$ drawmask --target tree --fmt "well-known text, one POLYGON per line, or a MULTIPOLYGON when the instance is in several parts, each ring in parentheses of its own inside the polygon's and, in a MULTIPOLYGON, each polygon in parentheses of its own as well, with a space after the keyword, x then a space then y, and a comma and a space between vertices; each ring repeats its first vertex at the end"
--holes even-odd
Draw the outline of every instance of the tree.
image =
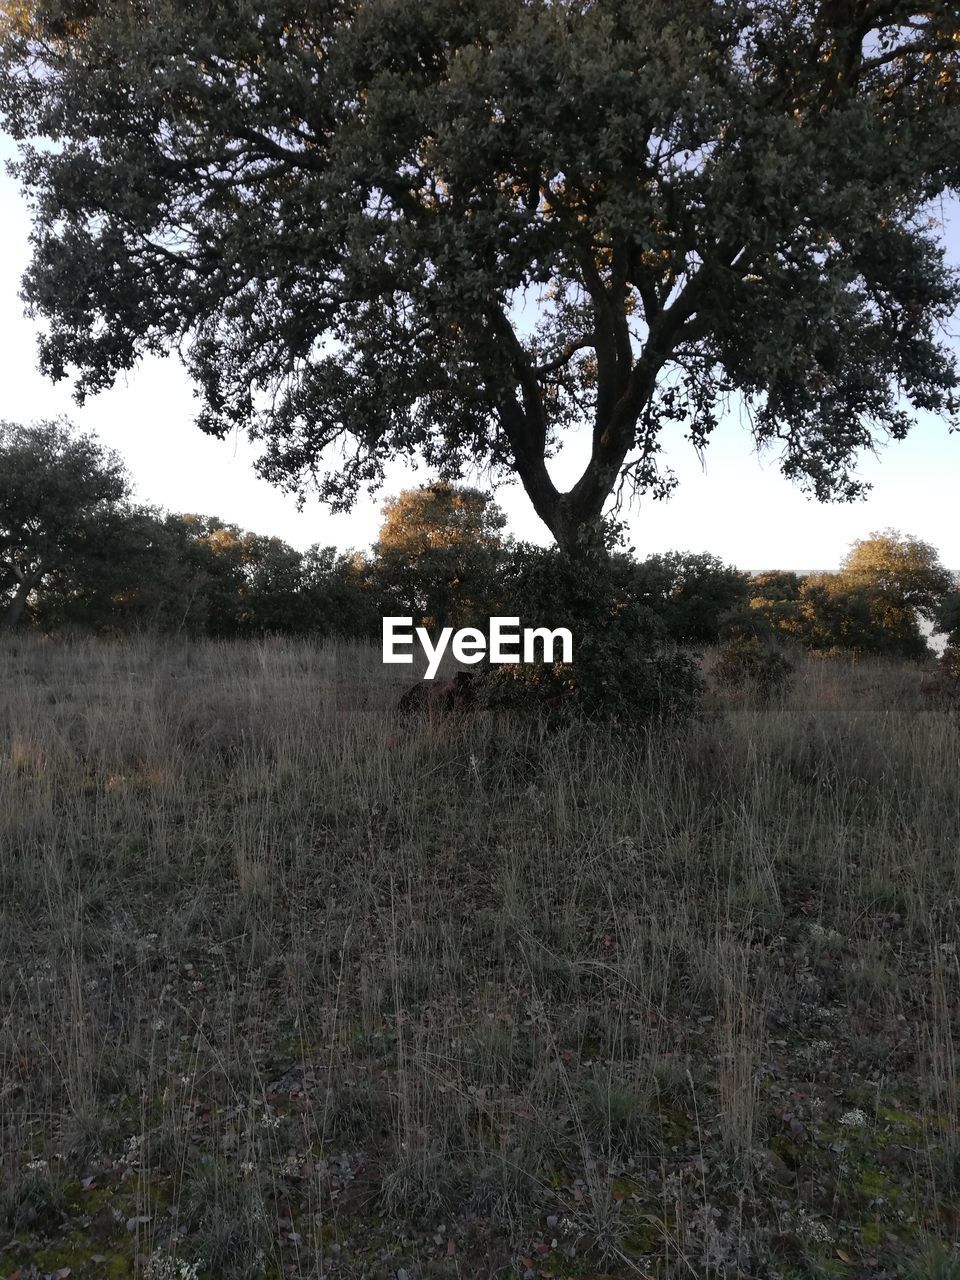
POLYGON ((176 631, 196 631, 216 637, 234 636, 240 629, 245 585, 243 558, 243 530, 216 517, 189 513, 167 515, 166 526, 175 546, 176 573, 171 578, 171 596, 165 611, 166 625, 176 631))
POLYGON ((374 576, 386 610, 419 617, 438 629, 448 624, 463 625, 488 612, 497 592, 497 572, 503 560, 505 516, 489 494, 473 488, 442 482, 402 492, 383 506, 384 521, 375 547, 374 576))
POLYGON ((372 563, 360 552, 340 552, 333 546, 322 547, 314 545, 304 554, 302 570, 303 591, 308 603, 312 629, 324 636, 371 640, 379 638, 382 612, 379 604, 372 563))
POLYGON ((303 555, 279 538, 253 533, 213 517, 185 513, 167 516, 166 527, 176 546, 174 570, 169 577, 170 598, 164 611, 166 625, 222 637, 276 632, 301 632, 311 628, 310 603, 304 590, 303 555))
POLYGON ((68 625, 99 632, 118 633, 141 627, 163 627, 171 610, 171 604, 180 576, 175 545, 161 512, 124 503, 100 516, 92 530, 87 556, 64 566, 44 583, 41 597, 33 603, 32 616, 47 631, 68 625))
POLYGON ((746 602, 748 591, 748 576, 708 553, 693 554, 673 551, 649 557, 635 567, 633 589, 638 599, 661 616, 672 639, 680 643, 700 645, 717 643, 724 617, 746 602))
POLYGON ((858 652, 920 658, 930 653, 918 622, 922 618, 934 623, 946 613, 945 601, 953 585, 953 576, 941 565, 936 550, 930 544, 892 529, 854 542, 837 573, 814 573, 802 579, 793 574, 771 573, 756 576, 751 583, 751 607, 764 615, 775 627, 815 650, 845 649, 858 652))
POLYGON ((121 506, 128 494, 128 481, 119 457, 88 435, 80 434, 64 421, 45 421, 29 426, 0 422, 0 583, 4 584, 2 626, 12 628, 21 620, 32 594, 39 593, 60 574, 76 581, 102 572, 117 556, 121 506))
POLYGON ((246 533, 242 541, 244 568, 244 591, 243 629, 256 633, 302 633, 312 628, 308 600, 303 589, 303 554, 278 537, 246 533))
POLYGON ((932 545, 909 535, 901 535, 898 530, 887 529, 855 542, 842 562, 839 578, 846 584, 868 588, 894 608, 910 609, 932 623, 936 620, 944 598, 954 586, 953 575, 941 564, 937 551, 932 545))
POLYGON ((817 651, 847 650, 855 653, 893 656, 914 659, 925 657, 929 652, 913 609, 886 596, 869 583, 849 579, 842 573, 809 574, 801 588, 796 617, 786 628, 806 646, 817 651))
POLYGON ((761 636, 779 633, 787 635, 796 635, 800 629, 800 602, 804 581, 803 576, 793 571, 770 570, 751 575, 747 585, 749 614, 759 625, 755 631, 751 626, 749 617, 742 617, 739 631, 761 636))
POLYGON ((172 566, 168 569, 164 586, 167 598, 159 614, 160 626, 223 637, 279 633, 372 638, 379 633, 379 618, 374 616, 374 596, 368 571, 361 558, 329 548, 312 547, 303 554, 279 538, 250 532, 214 517, 184 514, 167 516, 165 526, 175 545, 172 566))
POLYGON ((417 451, 449 478, 476 459, 515 472, 558 544, 570 551, 595 543, 603 506, 621 482, 661 496, 674 480, 657 462, 663 431, 680 422, 696 448, 705 446, 729 392, 743 396, 757 445, 780 448, 782 469, 822 500, 859 494, 855 457, 880 438, 905 436, 916 408, 957 418, 956 361, 939 336, 960 295, 928 208, 960 174, 960 37, 953 0, 910 6, 895 0, 647 0, 350 0, 172 5, 155 0, 30 0, 8 7, 0 55, 0 106, 8 130, 25 143, 18 172, 35 205, 34 256, 23 287, 29 306, 47 320, 40 364, 55 379, 74 373, 79 397, 109 385, 145 351, 181 350, 204 398, 199 425, 220 436, 239 425, 264 442, 262 474, 301 491, 315 480, 323 497, 342 507, 395 456, 417 451), (569 428, 588 432, 588 460, 569 492, 559 491, 547 463, 569 428))

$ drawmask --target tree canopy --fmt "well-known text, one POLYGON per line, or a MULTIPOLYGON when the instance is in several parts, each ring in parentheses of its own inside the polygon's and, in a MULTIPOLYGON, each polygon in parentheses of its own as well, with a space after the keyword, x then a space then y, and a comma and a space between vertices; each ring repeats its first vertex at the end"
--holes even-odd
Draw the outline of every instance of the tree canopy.
POLYGON ((672 639, 683 644, 709 644, 717 642, 724 619, 739 606, 745 606, 749 592, 748 576, 708 553, 694 554, 673 551, 651 556, 636 566, 632 574, 632 589, 639 600, 661 616, 672 639))
POLYGON ((856 541, 844 557, 839 576, 846 584, 871 588, 893 606, 910 609, 932 623, 938 618, 944 598, 954 586, 953 574, 941 563, 936 547, 911 535, 904 535, 894 529, 887 529, 856 541))
POLYGON ((0 51, 0 112, 24 149, 18 172, 34 203, 34 254, 24 285, 27 304, 46 320, 40 364, 51 377, 74 376, 79 397, 108 386, 143 353, 178 349, 202 394, 201 427, 220 435, 240 425, 266 444, 260 467, 269 478, 344 506, 396 456, 419 454, 448 478, 476 459, 517 473, 540 517, 567 549, 593 537, 605 503, 622 481, 661 496, 674 482, 658 460, 664 437, 682 432, 702 449, 730 393, 743 397, 757 444, 779 449, 782 469, 822 499, 859 494, 857 452, 883 438, 904 436, 918 408, 957 418, 957 368, 940 333, 960 294, 929 205, 958 184, 960 161, 960 23, 950 0, 915 6, 892 0, 647 0, 326 0, 174 5, 166 0, 24 0, 8 7, 0 51), (583 472, 567 493, 558 489, 547 462, 570 430, 589 437, 583 472))
POLYGON ((836 573, 815 573, 802 578, 795 574, 773 572, 757 575, 750 581, 750 607, 774 628, 816 650, 847 650, 914 658, 928 657, 930 650, 918 622, 923 618, 938 630, 949 631, 949 602, 954 586, 953 576, 941 563, 935 547, 919 539, 890 528, 854 542, 836 573))
POLYGON ((76 432, 65 422, 48 420, 29 427, 14 423, 0 422, 0 601, 5 605, 1 623, 11 628, 21 619, 31 594, 55 578, 100 573, 113 557, 122 503, 128 495, 128 482, 120 458, 93 438, 76 432))
POLYGON ((489 494, 468 486, 442 482, 404 491, 387 502, 382 509, 384 519, 374 551, 373 573, 385 611, 414 615, 439 629, 448 624, 462 625, 496 611, 495 602, 498 590, 498 571, 503 565, 505 515, 489 494))

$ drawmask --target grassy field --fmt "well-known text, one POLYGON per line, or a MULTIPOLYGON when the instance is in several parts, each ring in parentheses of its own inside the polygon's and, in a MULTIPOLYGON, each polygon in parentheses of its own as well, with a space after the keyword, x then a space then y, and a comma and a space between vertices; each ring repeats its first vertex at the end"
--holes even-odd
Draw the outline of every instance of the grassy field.
POLYGON ((748 694, 713 691, 703 720, 685 729, 551 733, 489 717, 397 725, 397 673, 372 652, 291 644, 55 643, 25 637, 0 646, 0 1277, 195 1277, 691 1277, 960 1277, 960 1211, 960 716, 919 669, 808 660, 784 700, 764 706, 748 694))

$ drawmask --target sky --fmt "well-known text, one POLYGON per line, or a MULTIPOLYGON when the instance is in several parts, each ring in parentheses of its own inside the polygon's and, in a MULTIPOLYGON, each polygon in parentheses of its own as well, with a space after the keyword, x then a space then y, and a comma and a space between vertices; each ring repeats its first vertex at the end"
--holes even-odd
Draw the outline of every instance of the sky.
MULTIPOLYGON (((6 371, 0 390, 0 420, 25 422, 63 414, 119 452, 128 467, 137 501, 171 510, 213 515, 256 532, 279 536, 301 550, 315 543, 362 549, 375 541, 386 496, 431 479, 427 471, 395 465, 380 493, 361 500, 349 514, 333 515, 314 497, 299 511, 296 500, 256 476, 254 447, 241 435, 221 442, 203 435, 193 422, 199 403, 177 358, 147 359, 114 386, 77 407, 68 382, 53 384, 37 370, 37 324, 25 317, 18 287, 29 258, 30 210, 4 163, 15 155, 14 143, 0 135, 0 345, 6 371)), ((889 445, 876 457, 866 456, 859 473, 874 485, 867 499, 855 503, 818 504, 781 477, 774 454, 758 458, 740 418, 732 414, 717 427, 702 466, 677 426, 662 455, 679 479, 678 490, 667 501, 642 500, 621 514, 628 527, 628 540, 641 556, 669 550, 708 551, 741 568, 828 569, 836 567, 852 542, 878 529, 895 528, 933 543, 946 566, 960 569, 960 503, 957 483, 960 472, 960 433, 949 434, 941 421, 921 415, 907 440, 889 445)), ((514 536, 542 544, 551 540, 519 485, 500 485, 495 492, 514 536)), ((567 487, 587 443, 581 435, 555 463, 554 476, 567 487)), ((947 236, 950 259, 960 265, 960 210, 948 210, 947 236)))

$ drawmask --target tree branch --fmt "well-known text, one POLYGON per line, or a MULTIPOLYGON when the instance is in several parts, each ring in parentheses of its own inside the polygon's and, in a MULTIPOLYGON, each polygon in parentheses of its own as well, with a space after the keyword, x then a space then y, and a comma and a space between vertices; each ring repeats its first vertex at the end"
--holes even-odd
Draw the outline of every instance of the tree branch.
POLYGON ((532 366, 532 372, 538 378, 546 376, 564 367, 579 350, 596 347, 596 338, 595 334, 589 334, 568 343, 554 359, 543 364, 532 366))

